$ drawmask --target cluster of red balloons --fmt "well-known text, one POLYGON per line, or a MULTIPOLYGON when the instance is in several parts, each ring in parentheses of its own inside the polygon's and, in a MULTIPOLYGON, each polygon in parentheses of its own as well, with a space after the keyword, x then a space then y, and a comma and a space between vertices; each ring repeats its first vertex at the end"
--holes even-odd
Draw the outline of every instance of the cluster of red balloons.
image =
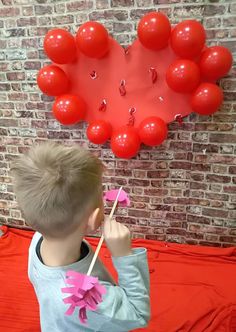
MULTIPOLYGON (((223 101, 223 93, 216 83, 218 79, 226 75, 232 66, 232 56, 227 48, 220 46, 205 47, 206 34, 202 25, 194 20, 187 20, 177 24, 171 31, 171 25, 168 19, 162 12, 151 12, 143 17, 138 24, 138 39, 144 47, 153 51, 157 51, 165 48, 169 45, 178 58, 167 67, 165 80, 169 88, 178 93, 191 94, 190 102, 193 111, 199 114, 206 115, 212 114, 219 108, 223 101)), ((81 96, 69 94, 71 85, 68 75, 55 64, 68 64, 78 60, 81 53, 90 58, 102 58, 108 54, 110 46, 109 34, 103 25, 97 22, 88 22, 81 25, 77 32, 75 37, 67 31, 62 29, 53 29, 46 34, 44 41, 44 51, 54 64, 45 66, 38 72, 37 81, 39 86, 43 93, 56 97, 52 110, 56 119, 64 125, 73 125, 85 118, 86 110, 86 103, 81 96)), ((121 127, 113 132, 111 124, 104 120, 97 120, 90 123, 87 129, 87 135, 90 141, 96 144, 103 144, 111 138, 111 148, 116 157, 130 158, 136 155, 139 150, 141 143, 151 146, 159 145, 166 139, 168 132, 166 123, 160 118, 153 116, 145 119, 139 124, 138 128, 129 125, 121 127)))
POLYGON ((194 20, 187 20, 180 23, 175 26, 172 31, 168 18, 163 13, 154 12, 146 15, 140 20, 138 27, 138 36, 140 41, 143 46, 151 50, 159 50, 165 48, 169 42, 172 49, 179 58, 169 65, 166 74, 166 81, 169 87, 174 91, 178 93, 191 93, 191 105, 194 112, 204 115, 209 115, 217 111, 223 100, 223 95, 222 90, 214 83, 219 79, 228 73, 232 65, 232 56, 230 52, 227 48, 220 46, 205 47, 206 34, 203 26, 198 22, 194 20))
POLYGON ((149 146, 153 146, 160 145, 167 137, 168 131, 166 123, 160 118, 153 116, 145 119, 141 122, 138 128, 134 128, 133 126, 124 126, 112 132, 111 124, 103 120, 98 120, 90 124, 87 129, 87 135, 90 141, 96 144, 102 144, 111 138, 111 148, 113 152, 117 157, 124 158, 130 158, 134 156, 138 153, 141 142, 149 146))
MULTIPOLYGON (((107 31, 103 25, 97 22, 87 22, 79 28, 75 38, 68 31, 61 29, 51 29, 46 35, 44 39, 44 50, 48 57, 56 64, 67 64, 76 61, 80 52, 89 57, 94 58, 100 58, 106 55, 109 50, 110 44, 109 36, 107 31)), ((48 95, 57 97, 53 106, 53 112, 56 119, 64 125, 72 125, 84 119, 86 111, 86 105, 82 97, 68 94, 70 87, 70 80, 64 71, 56 65, 47 65, 40 70, 37 77, 37 83, 42 92, 48 95)))
POLYGON ((89 57, 96 58, 100 58, 104 56, 109 50, 110 43, 109 36, 107 31, 103 25, 97 22, 86 22, 80 26, 75 37, 67 31, 62 29, 53 29, 49 31, 46 35, 44 39, 44 48, 45 52, 50 59, 54 62, 60 64, 65 64, 70 63, 76 60, 79 55, 77 49, 84 54, 89 57))

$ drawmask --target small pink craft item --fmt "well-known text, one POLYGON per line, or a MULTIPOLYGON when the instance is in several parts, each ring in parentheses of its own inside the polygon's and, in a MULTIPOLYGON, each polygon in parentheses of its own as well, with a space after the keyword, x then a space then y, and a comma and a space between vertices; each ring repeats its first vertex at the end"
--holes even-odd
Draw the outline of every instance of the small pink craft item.
MULTIPOLYGON (((123 190, 121 190, 118 200, 119 203, 123 206, 129 206, 130 204, 130 200, 127 193, 123 190)), ((119 191, 119 190, 114 189, 116 190, 110 190, 105 193, 104 198, 105 201, 115 201, 119 191)))
POLYGON ((76 307, 79 307, 79 318, 81 323, 85 324, 87 320, 86 309, 93 311, 97 310, 97 306, 102 300, 102 295, 106 293, 106 290, 104 286, 100 285, 97 277, 88 276, 72 270, 66 272, 66 283, 71 285, 74 287, 68 287, 62 288, 62 292, 72 294, 62 301, 66 304, 71 304, 65 314, 68 315, 72 315, 74 312, 76 307))
MULTIPOLYGON (((99 252, 101 247, 104 240, 103 234, 101 237, 86 275, 72 270, 68 271, 67 270, 65 283, 72 287, 64 287, 61 289, 62 293, 67 293, 71 295, 63 299, 63 302, 70 305, 64 315, 72 315, 77 307, 79 307, 78 317, 83 325, 87 323, 87 315, 86 310, 96 311, 98 304, 102 302, 102 297, 106 292, 105 287, 100 284, 98 278, 91 276, 91 273, 97 258, 99 252)), ((117 191, 117 195, 110 214, 109 216, 110 220, 112 218, 120 196, 123 187, 119 187, 121 188, 117 191)))

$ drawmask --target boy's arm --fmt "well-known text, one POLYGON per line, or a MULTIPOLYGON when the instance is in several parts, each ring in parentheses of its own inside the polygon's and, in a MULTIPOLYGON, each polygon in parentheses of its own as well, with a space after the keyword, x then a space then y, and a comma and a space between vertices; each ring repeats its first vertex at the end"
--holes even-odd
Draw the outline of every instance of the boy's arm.
POLYGON ((107 321, 100 327, 101 331, 115 332, 115 326, 117 326, 117 331, 123 331, 140 327, 146 326, 149 319, 150 313, 149 282, 149 272, 145 248, 131 250, 131 244, 130 233, 127 227, 113 220, 106 219, 104 223, 104 229, 103 231, 106 243, 113 257, 113 262, 119 277, 119 286, 115 287, 107 284, 107 293, 104 298, 104 300, 99 306, 99 312, 107 317, 107 321))
POLYGON ((106 286, 107 292, 102 303, 98 306, 98 314, 102 314, 106 317, 106 321, 100 326, 99 330, 103 331, 114 332, 119 331, 119 332, 146 326, 149 320, 150 316, 149 282, 149 272, 146 255, 146 250, 142 248, 138 249, 134 249, 131 255, 123 257, 113 257, 113 262, 118 273, 119 277, 119 286, 112 286, 108 284, 103 284, 106 286))

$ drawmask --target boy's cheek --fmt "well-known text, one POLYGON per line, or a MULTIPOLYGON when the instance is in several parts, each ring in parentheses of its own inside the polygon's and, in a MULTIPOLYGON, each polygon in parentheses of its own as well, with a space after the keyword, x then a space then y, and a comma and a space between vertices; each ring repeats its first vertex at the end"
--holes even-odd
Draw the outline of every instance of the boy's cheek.
POLYGON ((104 206, 102 203, 102 205, 99 212, 98 221, 98 225, 99 223, 98 227, 100 227, 104 220, 104 206))

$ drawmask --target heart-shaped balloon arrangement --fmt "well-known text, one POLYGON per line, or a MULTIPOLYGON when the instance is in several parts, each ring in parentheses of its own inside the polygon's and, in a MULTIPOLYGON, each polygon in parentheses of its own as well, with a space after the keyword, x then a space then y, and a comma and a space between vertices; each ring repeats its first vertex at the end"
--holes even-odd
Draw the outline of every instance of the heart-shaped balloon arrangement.
POLYGON ((167 123, 177 120, 181 122, 182 118, 193 112, 204 115, 209 115, 217 111, 223 100, 223 95, 222 91, 215 82, 220 78, 226 75, 232 66, 232 55, 227 48, 220 46, 205 47, 206 36, 204 28, 200 23, 194 20, 187 20, 177 24, 172 30, 168 18, 160 12, 151 12, 143 17, 138 24, 138 38, 130 47, 123 49, 108 33, 104 26, 97 22, 87 22, 80 26, 75 38, 68 31, 61 29, 54 29, 48 32, 44 41, 44 48, 48 57, 52 60, 53 64, 42 68, 38 74, 37 81, 40 88, 45 94, 56 97, 52 110, 56 119, 63 125, 72 125, 82 120, 88 121, 87 135, 90 141, 96 144, 103 144, 110 139, 112 152, 119 158, 130 158, 138 154, 141 142, 151 147, 161 144, 167 137, 167 123))

